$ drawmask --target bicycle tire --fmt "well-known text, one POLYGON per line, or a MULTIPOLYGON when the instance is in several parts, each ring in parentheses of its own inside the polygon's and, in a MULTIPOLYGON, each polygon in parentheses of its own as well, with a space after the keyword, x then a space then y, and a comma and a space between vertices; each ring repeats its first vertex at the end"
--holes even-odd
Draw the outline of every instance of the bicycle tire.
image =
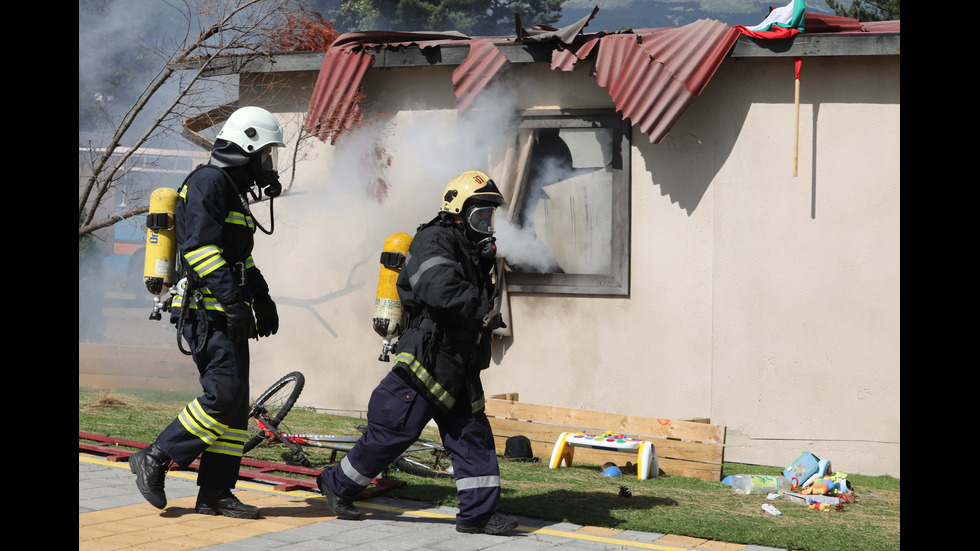
MULTIPOLYGON (((418 439, 389 466, 399 471, 416 476, 427 478, 454 478, 454 473, 449 456, 441 442, 418 439)), ((368 428, 364 425, 354 425, 363 435, 368 428)))
MULTIPOLYGON (((278 380, 260 395, 253 403, 252 407, 259 406, 265 407, 274 426, 278 427, 294 405, 305 385, 305 376, 299 372, 291 372, 278 380)), ((243 449, 243 453, 249 452, 266 439, 266 434, 250 419, 247 430, 246 442, 243 449)))
POLYGON ((440 442, 434 442, 423 440, 417 440, 416 443, 394 461, 393 466, 399 471, 416 476, 427 478, 453 478, 452 466, 447 452, 440 442))

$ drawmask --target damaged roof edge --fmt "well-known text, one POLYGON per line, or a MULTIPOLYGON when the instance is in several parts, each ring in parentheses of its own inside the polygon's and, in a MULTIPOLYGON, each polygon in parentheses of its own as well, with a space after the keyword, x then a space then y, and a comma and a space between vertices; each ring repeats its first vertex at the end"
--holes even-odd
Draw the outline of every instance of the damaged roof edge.
MULTIPOLYGON (((776 57, 869 56, 900 55, 900 33, 829 33, 801 34, 791 39, 779 40, 763 40, 740 36, 727 56, 731 58, 776 57)), ((210 75, 274 72, 320 71, 325 51, 275 53, 267 55, 234 55, 211 60, 211 68, 206 72, 210 75)), ((423 49, 416 47, 366 49, 365 52, 374 58, 374 67, 400 67, 450 65, 459 65, 469 53, 470 42, 455 44, 450 43, 423 49)), ((549 43, 535 42, 516 43, 512 39, 490 39, 510 63, 550 62, 555 45, 549 43)), ((197 69, 201 61, 189 61, 171 67, 175 69, 197 69)))

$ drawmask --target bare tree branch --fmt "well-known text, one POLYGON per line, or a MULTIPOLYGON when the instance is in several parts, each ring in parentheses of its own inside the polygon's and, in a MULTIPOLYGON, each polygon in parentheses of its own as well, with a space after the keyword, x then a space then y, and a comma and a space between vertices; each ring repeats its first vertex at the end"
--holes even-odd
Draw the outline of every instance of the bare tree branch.
MULTIPOLYGON (((109 226, 127 217, 140 214, 138 208, 127 213, 111 215, 102 221, 94 222, 98 209, 118 179, 117 175, 151 138, 156 133, 165 129, 164 122, 173 115, 184 99, 190 95, 217 57, 225 53, 260 52, 261 36, 277 19, 279 12, 290 0, 200 0, 194 5, 203 21, 211 21, 191 42, 187 42, 190 32, 185 35, 184 47, 170 56, 156 76, 141 94, 119 123, 104 150, 94 161, 89 175, 81 189, 79 200, 79 237, 96 230, 109 226), (133 126, 136 119, 179 68, 176 64, 199 58, 200 66, 179 88, 178 92, 131 147, 125 149, 117 161, 110 163, 119 148, 122 139, 133 126), (209 43, 210 39, 216 39, 216 43, 209 43)), ((190 5, 185 1, 184 6, 188 13, 188 26, 194 19, 190 5)))

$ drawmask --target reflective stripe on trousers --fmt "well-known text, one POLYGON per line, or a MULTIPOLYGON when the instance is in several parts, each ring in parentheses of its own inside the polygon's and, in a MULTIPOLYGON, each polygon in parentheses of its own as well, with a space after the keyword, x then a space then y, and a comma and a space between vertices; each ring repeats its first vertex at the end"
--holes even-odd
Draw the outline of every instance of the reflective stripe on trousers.
POLYGON ((457 524, 467 526, 482 526, 496 510, 500 494, 499 469, 490 425, 484 413, 468 416, 453 416, 443 413, 420 395, 395 372, 390 372, 374 392, 369 407, 367 431, 339 464, 322 472, 318 478, 340 497, 355 499, 366 486, 417 439, 428 422, 434 419, 439 428, 443 443, 451 458, 456 481, 459 510, 457 524), (379 412, 383 410, 385 414, 401 412, 381 422, 379 412), (415 397, 405 400, 407 394, 415 397))
MULTIPOLYGON (((214 329, 204 349, 193 356, 200 375, 203 394, 188 404, 156 439, 156 443, 172 460, 185 467, 201 456, 197 485, 221 488, 234 488, 237 481, 246 435, 246 430, 250 406, 248 394, 249 360, 248 341, 233 343, 221 329, 214 329)), ((184 336, 193 347, 196 343, 197 319, 193 318, 184 327, 184 336)))

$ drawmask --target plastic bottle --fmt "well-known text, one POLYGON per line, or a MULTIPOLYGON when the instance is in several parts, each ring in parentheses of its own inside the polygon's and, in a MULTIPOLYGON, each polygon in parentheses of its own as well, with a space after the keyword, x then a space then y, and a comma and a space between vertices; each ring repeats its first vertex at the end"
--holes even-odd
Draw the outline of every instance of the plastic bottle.
POLYGON ((788 479, 780 475, 734 475, 732 478, 732 485, 736 494, 763 494, 775 492, 781 494, 791 491, 791 485, 788 479))

